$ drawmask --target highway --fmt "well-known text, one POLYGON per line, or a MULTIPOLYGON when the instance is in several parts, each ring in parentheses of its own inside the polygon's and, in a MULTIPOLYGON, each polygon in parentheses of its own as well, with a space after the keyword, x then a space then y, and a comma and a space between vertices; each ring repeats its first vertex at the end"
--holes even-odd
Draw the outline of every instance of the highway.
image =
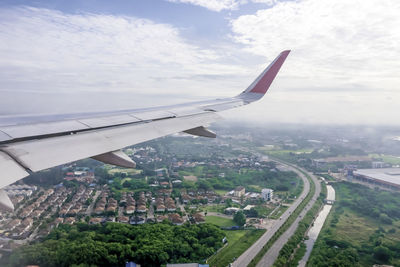
MULTIPOLYGON (((279 238, 272 246, 263 257, 257 265, 259 267, 272 266, 275 261, 279 256, 279 252, 289 239, 295 232, 300 221, 304 218, 305 214, 309 211, 314 204, 318 197, 321 191, 321 187, 320 183, 316 177, 312 173, 306 172, 311 178, 316 186, 315 188, 315 192, 312 198, 305 208, 301 212, 294 222, 279 238)), ((304 174, 297 170, 293 168, 293 172, 294 170, 304 181, 304 174)), ((309 191, 309 187, 308 189, 307 193, 309 191)), ((306 171, 302 169, 304 172, 306 171)))
MULTIPOLYGON (((280 220, 277 220, 275 224, 248 249, 241 255, 238 258, 235 262, 231 265, 237 267, 247 266, 252 260, 259 252, 262 248, 271 238, 275 234, 288 218, 290 215, 299 205, 307 195, 310 190, 310 184, 307 178, 299 171, 291 166, 286 164, 282 162, 277 162, 286 166, 298 174, 303 181, 304 185, 303 191, 298 199, 296 199, 292 205, 283 213, 280 220)), ((279 243, 285 241, 279 238, 275 244, 271 247, 269 251, 273 250, 273 251, 277 250, 273 247, 277 246, 278 249, 279 247, 278 254, 281 247, 279 243)), ((273 260, 273 255, 266 258, 266 262, 273 260)), ((273 264, 273 261, 270 265, 260 264, 256 266, 269 266, 273 264)), ((320 185, 319 187, 318 194, 314 195, 314 198, 319 195, 320 189, 320 185)), ((264 258, 260 262, 264 262, 264 258)), ((283 234, 285 235, 288 230, 283 234)), ((265 255, 269 255, 268 253, 265 255)))

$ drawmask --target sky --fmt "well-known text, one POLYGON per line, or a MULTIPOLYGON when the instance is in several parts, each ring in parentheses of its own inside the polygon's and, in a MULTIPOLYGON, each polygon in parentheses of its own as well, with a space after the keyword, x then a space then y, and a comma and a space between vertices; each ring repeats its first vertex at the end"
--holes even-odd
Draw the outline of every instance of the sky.
POLYGON ((228 120, 262 123, 345 124, 381 124, 398 125, 400 112, 400 48, 400 0, 297 0, 293 1, 271 0, 71 0, 0 0, 0 114, 72 113, 76 112, 148 107, 233 96, 243 91, 281 51, 288 49, 292 51, 266 96, 260 101, 239 109, 228 111, 221 115, 228 120))

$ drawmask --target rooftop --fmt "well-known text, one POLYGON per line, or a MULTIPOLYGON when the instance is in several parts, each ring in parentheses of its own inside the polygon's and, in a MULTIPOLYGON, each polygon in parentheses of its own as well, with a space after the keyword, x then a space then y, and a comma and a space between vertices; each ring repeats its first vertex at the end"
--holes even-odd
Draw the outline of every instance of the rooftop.
POLYGON ((373 179, 380 180, 389 183, 400 185, 400 168, 380 168, 376 169, 359 169, 353 172, 353 174, 358 175, 362 175, 370 178, 373 179))

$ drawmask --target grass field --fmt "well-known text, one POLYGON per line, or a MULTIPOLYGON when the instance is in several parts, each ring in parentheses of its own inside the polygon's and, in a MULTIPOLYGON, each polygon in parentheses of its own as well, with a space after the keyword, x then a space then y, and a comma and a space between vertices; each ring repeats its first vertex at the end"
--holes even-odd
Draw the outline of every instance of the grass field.
POLYGON ((131 176, 136 174, 140 174, 142 171, 142 170, 127 168, 113 168, 108 170, 108 173, 112 175, 119 172, 120 173, 127 173, 128 176, 131 176))
POLYGON ((209 215, 207 215, 206 217, 205 215, 205 220, 207 223, 211 223, 216 225, 220 227, 228 227, 235 226, 236 224, 232 219, 228 219, 228 218, 221 217, 209 215))
POLYGON ((288 206, 282 206, 278 208, 278 210, 273 213, 270 217, 272 219, 279 219, 279 218, 288 208, 288 206))
POLYGON ((260 216, 266 217, 270 214, 273 209, 273 208, 265 206, 256 206, 255 208, 260 216))
MULTIPOLYGON (((336 201, 322 229, 310 258, 310 261, 315 262, 320 258, 330 254, 326 251, 331 248, 333 241, 338 244, 342 244, 341 250, 344 250, 344 247, 354 248, 359 259, 360 266, 372 266, 373 263, 383 264, 384 263, 396 266, 400 266, 400 256, 393 250, 391 262, 379 262, 373 256, 373 249, 378 246, 377 241, 379 244, 400 246, 400 220, 393 220, 393 224, 383 224, 379 219, 364 215, 357 212, 346 206, 341 205, 341 201, 352 198, 354 194, 350 187, 338 185, 334 187, 336 191, 336 201), (330 243, 325 243, 325 240, 329 240, 330 243)), ((327 262, 334 262, 334 259, 326 259, 327 262)))
POLYGON ((223 196, 228 192, 230 191, 227 190, 214 190, 215 192, 221 196, 223 196))
POLYGON ((229 231, 225 231, 228 242, 228 245, 222 249, 216 254, 211 257, 207 262, 211 266, 223 267, 227 266, 243 253, 248 248, 265 233, 265 230, 243 230, 229 231))

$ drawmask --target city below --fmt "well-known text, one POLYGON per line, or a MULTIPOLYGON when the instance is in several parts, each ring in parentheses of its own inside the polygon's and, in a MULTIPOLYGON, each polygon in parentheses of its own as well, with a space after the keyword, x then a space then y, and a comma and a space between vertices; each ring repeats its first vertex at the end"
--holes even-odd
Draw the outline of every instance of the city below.
MULTIPOLYGON (((400 244, 400 229, 400 214, 391 208, 400 202, 398 192, 400 185, 400 158, 393 153, 399 145, 396 135, 382 140, 379 132, 362 136, 346 131, 300 129, 295 131, 289 128, 262 130, 240 127, 227 126, 216 130, 222 134, 215 140, 189 137, 179 134, 127 148, 124 152, 138 164, 136 169, 127 169, 104 164, 93 160, 83 160, 37 173, 4 188, 15 206, 14 212, 1 214, 0 237, 1 263, 7 266, 36 265, 51 266, 60 260, 53 254, 34 255, 38 250, 49 249, 50 242, 82 242, 73 231, 87 235, 91 232, 99 234, 109 230, 112 240, 113 231, 129 231, 124 228, 109 229, 111 224, 129 227, 143 228, 143 232, 161 230, 153 227, 192 227, 210 225, 209 236, 194 236, 203 247, 205 238, 210 239, 209 250, 195 249, 185 256, 158 246, 165 256, 143 255, 141 249, 123 257, 122 252, 107 250, 116 257, 113 262, 105 255, 96 260, 87 262, 80 257, 62 264, 67 265, 84 263, 102 266, 138 264, 145 266, 189 266, 186 262, 211 266, 282 266, 289 263, 300 266, 325 266, 319 262, 333 247, 344 251, 343 262, 363 266, 382 263, 396 265, 400 260, 398 254, 385 251, 400 244), (361 242, 347 228, 350 218, 363 221, 357 228, 372 227, 386 234, 381 239, 382 251, 364 259, 365 252, 358 247, 361 242), (379 192, 376 196, 392 200, 394 204, 386 203, 380 208, 370 207, 375 213, 375 218, 354 207, 354 198, 361 189, 367 196, 379 192), (332 231, 341 231, 342 236, 334 236, 332 231)), ((142 237, 135 237, 134 241, 144 249, 147 243, 158 244, 157 237, 150 234, 142 237)), ((372 201, 379 203, 380 199, 366 200, 356 199, 364 206, 372 201)), ((124 246, 129 244, 129 237, 127 241, 114 241, 124 246)), ((178 234, 171 238, 180 238, 178 234)), ((101 238, 94 238, 99 243, 101 238)))

